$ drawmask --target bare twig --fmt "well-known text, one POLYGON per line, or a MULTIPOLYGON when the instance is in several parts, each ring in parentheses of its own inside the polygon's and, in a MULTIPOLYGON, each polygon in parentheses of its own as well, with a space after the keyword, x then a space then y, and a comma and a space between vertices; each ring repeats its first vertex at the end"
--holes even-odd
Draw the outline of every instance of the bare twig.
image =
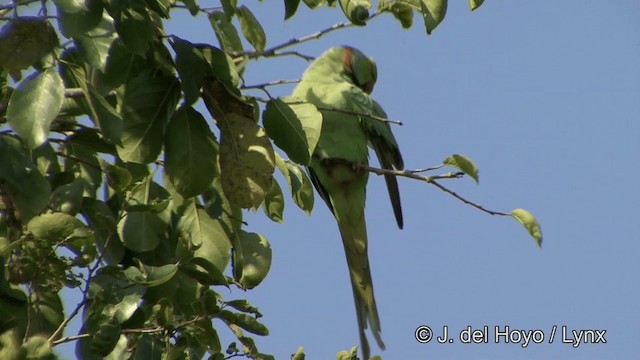
MULTIPOLYGON (((427 176, 418 175, 414 172, 421 172, 423 171, 412 170, 403 170, 405 171, 386 169, 375 168, 369 166, 361 165, 361 168, 378 175, 392 175, 398 177, 404 177, 424 181, 451 195, 455 198, 466 204, 476 208, 491 215, 510 216, 512 215, 506 213, 490 210, 459 195, 455 192, 440 184, 435 180, 459 178, 465 175, 461 172, 442 174, 443 175, 427 176)), ((421 170, 425 169, 417 169, 421 170)))
MULTIPOLYGON (((48 341, 51 347, 69 341, 76 340, 87 336, 76 335, 65 338, 70 340, 60 341, 65 339, 54 340, 61 335, 70 322, 86 304, 88 299, 87 297, 91 280, 101 263, 104 256, 104 251, 96 260, 96 262, 88 271, 87 279, 85 283, 85 287, 82 292, 82 299, 76 306, 70 315, 63 320, 63 321, 50 337, 48 341)), ((105 251, 114 235, 111 231, 105 242, 105 251)))
POLYGON ((270 82, 253 85, 243 85, 240 89, 244 90, 253 89, 262 89, 271 86, 290 84, 294 84, 300 82, 300 79, 297 79, 293 80, 278 80, 270 82))
POLYGON ((414 174, 420 173, 437 170, 447 165, 444 164, 440 164, 432 167, 419 169, 407 170, 408 171, 414 174))
MULTIPOLYGON (((266 49, 261 52, 256 51, 244 53, 249 59, 254 59, 260 57, 271 57, 276 55, 278 51, 295 45, 313 40, 318 39, 324 35, 337 30, 354 26, 351 22, 340 22, 342 23, 337 23, 329 27, 316 32, 309 35, 297 38, 293 38, 285 42, 266 49)), ((376 12, 367 19, 367 22, 380 15, 382 12, 376 12)))
MULTIPOLYGON (((177 330, 184 327, 188 326, 199 321, 207 319, 209 317, 204 317, 199 315, 194 318, 183 322, 171 328, 163 326, 156 326, 140 328, 126 329, 121 329, 121 334, 152 334, 166 331, 171 330, 177 330)), ((50 342, 52 347, 64 343, 93 336, 93 334, 85 333, 86 334, 81 334, 69 336, 61 339, 50 342)))
POLYGON ((96 165, 85 160, 72 155, 69 155, 59 151, 55 153, 57 154, 56 155, 78 162, 98 170, 102 170, 102 168, 98 165, 96 165))

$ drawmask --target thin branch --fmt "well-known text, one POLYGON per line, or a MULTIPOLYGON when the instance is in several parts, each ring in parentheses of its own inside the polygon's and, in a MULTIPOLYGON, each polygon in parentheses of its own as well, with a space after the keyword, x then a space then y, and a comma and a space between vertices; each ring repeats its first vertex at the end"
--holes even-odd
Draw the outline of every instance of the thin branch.
POLYGON ((466 204, 476 208, 482 211, 491 215, 510 216, 512 215, 506 213, 495 211, 489 210, 478 204, 470 201, 459 195, 453 191, 445 187, 437 182, 433 180, 430 183, 434 185, 443 191, 449 194, 466 204))
POLYGON ((441 164, 432 167, 419 169, 407 170, 408 171, 414 174, 432 171, 437 170, 446 166, 445 164, 441 164))
POLYGON ((98 170, 102 170, 102 168, 98 165, 96 165, 85 160, 72 155, 68 155, 58 151, 56 154, 57 155, 83 164, 98 170))
POLYGON ((440 184, 436 180, 444 179, 461 178, 465 174, 461 172, 442 174, 443 175, 427 176, 417 175, 415 170, 403 170, 405 171, 386 169, 375 168, 369 166, 361 165, 361 168, 377 175, 392 175, 398 177, 404 177, 424 181, 451 195, 462 202, 491 215, 512 216, 506 213, 490 210, 459 195, 455 192, 440 184))
POLYGON ((398 177, 405 177, 418 180, 424 181, 428 183, 432 183, 435 179, 454 179, 461 178, 465 175, 461 172, 452 173, 452 172, 444 174, 431 176, 426 176, 418 175, 413 172, 416 170, 402 170, 384 169, 372 167, 364 165, 360 165, 361 168, 377 175, 392 175, 398 177))
POLYGON ((351 115, 367 117, 368 118, 386 123, 388 123, 402 126, 403 124, 402 122, 397 120, 393 120, 370 114, 354 111, 342 109, 333 108, 325 107, 317 107, 318 110, 329 111, 343 113, 351 115))
MULTIPOLYGON (((254 59, 260 57, 268 57, 276 55, 277 51, 302 43, 317 39, 328 33, 341 29, 356 26, 350 22, 340 22, 342 23, 337 23, 329 27, 316 32, 309 35, 297 38, 293 38, 285 42, 266 49, 261 52, 255 51, 242 54, 246 56, 250 59, 254 59)), ((376 12, 365 21, 368 21, 380 15, 382 12, 376 12)))
MULTIPOLYGON (((114 234, 111 230, 104 246, 105 251, 102 252, 96 260, 96 262, 88 271, 87 279, 85 283, 85 287, 82 293, 83 295, 81 301, 76 306, 70 315, 64 319, 48 340, 51 347, 67 341, 53 340, 61 335, 70 322, 86 304, 90 283, 94 275, 101 263, 105 253, 106 249, 109 246, 114 234)), ((82 338, 87 336, 76 335, 76 336, 67 337, 68 341, 70 341, 82 338), (68 338, 75 337, 72 339, 68 338)))
POLYGON ((278 80, 270 82, 253 85, 243 85, 240 89, 244 90, 253 89, 262 89, 271 86, 290 84, 294 84, 300 82, 300 79, 297 79, 293 80, 278 80))
MULTIPOLYGON (((183 322, 179 324, 174 327, 158 326, 140 328, 126 329, 122 329, 120 334, 152 334, 166 331, 171 330, 176 330, 190 325, 199 321, 207 319, 209 317, 203 317, 199 315, 194 318, 183 322)), ((89 333, 85 333, 83 334, 74 335, 50 342, 52 347, 60 344, 80 339, 91 337, 94 335, 89 333)))
POLYGON ((64 96, 66 97, 73 98, 77 98, 84 97, 85 95, 85 93, 83 89, 81 88, 66 88, 64 91, 64 96))
POLYGON ((276 57, 289 56, 293 56, 301 58, 306 61, 311 61, 315 60, 315 56, 306 55, 296 51, 285 51, 283 52, 276 53, 272 56, 264 56, 267 57, 276 57))

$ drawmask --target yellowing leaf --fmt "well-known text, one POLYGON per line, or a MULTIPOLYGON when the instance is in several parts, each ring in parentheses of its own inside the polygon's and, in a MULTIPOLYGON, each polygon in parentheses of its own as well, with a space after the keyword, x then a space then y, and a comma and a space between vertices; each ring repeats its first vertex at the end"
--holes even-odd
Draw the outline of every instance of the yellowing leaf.
POLYGON ((252 119, 235 114, 230 114, 218 120, 221 124, 220 158, 220 169, 222 178, 226 180, 222 183, 223 189, 229 201, 243 208, 256 208, 260 205, 271 188, 275 160, 271 144, 263 129, 256 124, 252 119))
POLYGON ((464 155, 458 154, 453 154, 445 159, 442 164, 454 167, 460 170, 474 179, 478 184, 479 178, 479 171, 477 167, 473 161, 469 158, 464 155))
POLYGON ((468 0, 469 4, 470 7, 472 11, 475 10, 483 4, 484 0, 468 0))
POLYGON ((543 239, 540 226, 535 217, 531 213, 523 209, 519 208, 515 209, 511 212, 511 216, 524 225, 529 234, 533 237, 537 245, 541 247, 543 239))

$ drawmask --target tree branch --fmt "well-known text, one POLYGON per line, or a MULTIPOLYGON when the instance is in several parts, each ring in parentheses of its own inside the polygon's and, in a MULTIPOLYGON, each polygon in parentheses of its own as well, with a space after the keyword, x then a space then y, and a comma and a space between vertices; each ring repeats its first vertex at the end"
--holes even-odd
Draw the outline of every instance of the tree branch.
POLYGON ((254 89, 263 89, 267 87, 272 86, 288 84, 294 84, 300 82, 300 79, 297 79, 293 80, 278 80, 270 82, 253 85, 244 85, 239 88, 243 90, 254 89))
POLYGON ((437 182, 436 180, 447 179, 460 178, 464 176, 464 172, 449 173, 440 175, 430 176, 417 175, 418 172, 423 172, 426 170, 432 170, 439 167, 414 170, 402 170, 382 169, 364 165, 360 165, 361 168, 377 175, 392 175, 398 177, 404 177, 424 181, 451 195, 455 198, 466 204, 476 208, 491 215, 510 216, 512 215, 506 213, 490 210, 461 196, 455 192, 437 182))
MULTIPOLYGON (((256 51, 250 52, 246 52, 240 55, 246 56, 250 59, 254 59, 260 57, 271 57, 277 55, 277 51, 302 43, 317 39, 318 39, 324 35, 337 30, 356 26, 350 22, 340 22, 342 23, 337 23, 329 27, 308 35, 297 38, 293 38, 285 42, 266 49, 261 52, 256 51)), ((380 15, 383 12, 377 12, 373 14, 366 20, 367 22, 380 15)))
MULTIPOLYGON (((183 322, 174 327, 160 326, 156 326, 140 328, 124 329, 121 330, 121 334, 152 334, 170 330, 176 330, 187 326, 197 322, 209 318, 198 315, 194 318, 183 322)), ((74 335, 50 342, 52 347, 60 344, 93 336, 93 334, 87 333, 82 334, 74 335)))

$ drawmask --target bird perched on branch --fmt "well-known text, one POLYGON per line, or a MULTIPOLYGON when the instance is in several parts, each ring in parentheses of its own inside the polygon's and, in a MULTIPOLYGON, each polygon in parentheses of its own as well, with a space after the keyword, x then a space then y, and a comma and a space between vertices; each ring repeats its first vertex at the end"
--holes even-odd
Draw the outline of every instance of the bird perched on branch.
MULTIPOLYGON (((347 260, 355 303, 362 355, 365 360, 370 359, 370 350, 365 331, 369 327, 380 349, 384 349, 379 318, 375 300, 367 251, 367 234, 364 213, 367 183, 369 174, 362 166, 368 166, 368 146, 373 148, 382 167, 388 169, 404 169, 403 160, 396 142, 381 106, 370 96, 377 78, 377 70, 375 62, 360 51, 351 47, 343 46, 329 49, 319 57, 307 68, 300 82, 291 95, 305 100, 320 108, 323 118, 321 134, 308 167, 309 173, 314 186, 337 220, 347 260)), ((397 224, 402 229, 403 223, 399 192, 395 175, 384 175, 397 224)))

